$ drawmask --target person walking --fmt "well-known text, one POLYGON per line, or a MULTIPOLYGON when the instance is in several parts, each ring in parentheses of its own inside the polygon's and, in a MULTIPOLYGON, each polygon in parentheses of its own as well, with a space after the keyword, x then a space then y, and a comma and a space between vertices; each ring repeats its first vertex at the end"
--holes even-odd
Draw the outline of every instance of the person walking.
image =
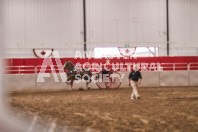
POLYGON ((133 68, 133 71, 130 72, 128 79, 129 81, 128 80, 129 87, 130 85, 133 89, 131 96, 132 101, 133 100, 136 99, 140 99, 140 97, 137 88, 138 90, 138 84, 140 84, 142 80, 142 78, 141 74, 138 70, 138 65, 135 64, 133 68))

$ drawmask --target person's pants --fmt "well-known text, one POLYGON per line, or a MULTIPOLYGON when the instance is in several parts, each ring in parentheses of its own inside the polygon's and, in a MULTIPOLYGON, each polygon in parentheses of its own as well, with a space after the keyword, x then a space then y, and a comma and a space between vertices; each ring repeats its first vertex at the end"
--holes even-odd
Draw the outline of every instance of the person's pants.
POLYGON ((138 87, 138 82, 136 82, 132 80, 131 81, 131 86, 133 89, 131 96, 131 98, 135 98, 134 97, 138 98, 139 96, 137 89, 138 87))
POLYGON ((102 71, 102 74, 107 74, 111 71, 102 71))

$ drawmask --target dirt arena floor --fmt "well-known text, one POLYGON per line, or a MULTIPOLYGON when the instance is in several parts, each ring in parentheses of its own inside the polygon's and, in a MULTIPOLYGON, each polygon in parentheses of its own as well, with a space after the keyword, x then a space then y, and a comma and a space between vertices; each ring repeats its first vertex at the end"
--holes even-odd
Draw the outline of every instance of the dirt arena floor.
POLYGON ((76 91, 57 90, 55 91, 42 91, 20 92, 16 92, 8 93, 7 103, 10 104, 10 109, 13 110, 16 115, 21 115, 31 120, 36 114, 38 118, 37 125, 43 125, 40 127, 49 127, 50 122, 54 122, 56 126, 55 130, 63 132, 64 131, 81 131, 116 132, 157 132, 198 132, 198 87, 170 87, 168 88, 165 87, 161 88, 139 88, 140 100, 131 100, 130 97, 132 89, 128 88, 115 90, 98 90, 76 91))

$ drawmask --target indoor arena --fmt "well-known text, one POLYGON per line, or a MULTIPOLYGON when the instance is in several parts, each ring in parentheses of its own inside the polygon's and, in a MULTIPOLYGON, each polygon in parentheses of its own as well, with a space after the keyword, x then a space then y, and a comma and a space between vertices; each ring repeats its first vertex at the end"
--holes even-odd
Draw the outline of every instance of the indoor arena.
POLYGON ((198 35, 198 14, 198 0, 0 0, 0 54, 1 58, 0 79, 0 132, 160 132, 198 132, 198 35))

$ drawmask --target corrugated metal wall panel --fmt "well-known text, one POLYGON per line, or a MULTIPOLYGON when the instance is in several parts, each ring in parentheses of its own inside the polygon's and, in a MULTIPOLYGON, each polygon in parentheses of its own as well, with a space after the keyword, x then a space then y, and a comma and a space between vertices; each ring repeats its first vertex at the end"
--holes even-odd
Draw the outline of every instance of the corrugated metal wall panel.
POLYGON ((189 55, 198 55, 198 48, 187 48, 190 47, 198 47, 198 36, 197 38, 198 30, 198 25, 197 27, 198 19, 198 13, 197 15, 198 9, 198 1, 196 0, 170 0, 169 4, 170 26, 170 41, 174 41, 178 42, 174 45, 171 45, 170 53, 174 56, 175 55, 184 55, 182 56, 189 55), (185 48, 179 48, 181 47, 187 47, 185 48))
MULTIPOLYGON (((166 42, 166 35, 162 34, 166 31, 166 21, 165 0, 135 0, 87 0, 87 4, 88 8, 87 13, 87 18, 88 32, 87 36, 89 42, 157 42, 166 42)), ((101 44, 93 44, 88 46, 91 51, 94 47, 107 46, 124 46, 124 43, 115 43, 109 44, 105 43, 101 44)))
POLYGON ((37 47, 52 47, 56 48, 68 46, 72 47, 73 45, 76 49, 77 47, 78 46, 75 47, 75 42, 82 41, 84 37, 79 33, 83 30, 82 23, 82 18, 81 18, 83 14, 81 14, 82 10, 82 2, 69 0, 64 1, 62 0, 40 0, 34 1, 36 0, 31 0, 32 4, 28 1, 26 9, 26 22, 27 40, 28 46, 32 47, 33 44, 36 44, 37 47))
MULTIPOLYGON (((73 57, 75 53, 75 50, 83 51, 83 0, 2 0, 2 31, 3 43, 6 48, 39 48, 37 47, 45 48, 49 47, 58 48, 68 48, 59 53, 64 57, 73 57)), ((87 26, 87 38, 88 42, 104 42, 102 43, 87 43, 88 50, 93 51, 94 47, 112 46, 124 46, 126 42, 166 42, 166 0, 90 0, 86 0, 87 26), (105 42, 116 42, 114 43, 103 43, 105 42), (115 43, 117 42, 123 42, 121 43, 115 43)), ((170 41, 172 42, 176 41, 176 44, 170 44, 170 55, 174 56, 175 55, 198 55, 198 49, 186 49, 176 48, 181 46, 192 47, 197 47, 198 39, 197 35, 198 33, 198 25, 197 27, 198 19, 198 0, 169 0, 170 32, 170 41)), ((34 57, 31 50, 24 51, 20 50, 16 50, 14 51, 10 50, 6 52, 12 56, 7 57, 34 57), (29 56, 24 56, 23 54, 27 55, 29 56)), ((166 56, 166 44, 156 43, 152 45, 159 46, 159 55, 166 56)), ((139 46, 143 46, 146 44, 135 44, 139 46)), ((134 46, 131 43, 130 46, 134 46)))
MULTIPOLYGON (((4 14, 3 18, 4 36, 4 43, 6 48, 15 48, 13 56, 22 54, 22 53, 26 54, 26 51, 19 50, 18 52, 16 48, 27 48, 31 49, 32 48, 66 48, 61 54, 65 56, 73 56, 75 50, 83 50, 83 45, 77 45, 76 42, 83 42, 83 16, 82 9, 83 11, 82 1, 78 0, 3 0, 3 4, 4 8, 3 7, 4 14)), ((28 57, 33 56, 33 52, 29 52, 32 50, 28 50, 28 57)), ((6 53, 10 54, 12 51, 10 50, 6 53)))
POLYGON ((18 1, 10 0, 3 0, 3 16, 2 20, 3 34, 4 39, 3 44, 4 42, 5 47, 12 48, 21 48, 25 46, 24 43, 24 5, 23 0, 16 0, 18 1))

